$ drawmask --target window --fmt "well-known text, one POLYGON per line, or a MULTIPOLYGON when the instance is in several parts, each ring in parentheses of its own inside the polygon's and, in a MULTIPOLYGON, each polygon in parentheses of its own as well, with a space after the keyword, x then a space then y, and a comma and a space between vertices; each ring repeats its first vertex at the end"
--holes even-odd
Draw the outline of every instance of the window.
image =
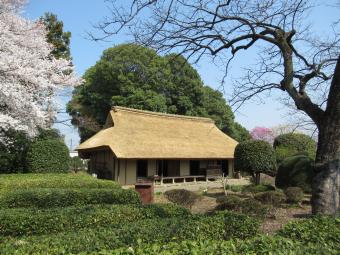
POLYGON ((146 160, 138 160, 137 163, 137 178, 140 177, 147 177, 148 161, 146 160))

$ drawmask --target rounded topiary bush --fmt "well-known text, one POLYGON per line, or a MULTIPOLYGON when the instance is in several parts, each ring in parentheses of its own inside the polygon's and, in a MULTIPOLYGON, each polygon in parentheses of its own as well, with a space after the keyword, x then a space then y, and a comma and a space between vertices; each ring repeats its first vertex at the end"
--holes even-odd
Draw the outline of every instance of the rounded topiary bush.
POLYGON ((265 204, 271 205, 274 206, 278 206, 282 204, 282 203, 286 201, 286 197, 285 194, 279 191, 266 191, 268 192, 264 192, 258 193, 253 197, 257 200, 265 204))
POLYGON ((183 189, 175 189, 173 190, 169 190, 164 193, 165 196, 169 201, 182 206, 186 207, 191 208, 198 198, 198 195, 195 193, 191 191, 183 189))
POLYGON ((60 140, 54 139, 49 140, 39 140, 35 142, 31 145, 30 149, 27 155, 28 169, 29 172, 65 172, 69 171, 69 166, 70 158, 68 149, 64 142, 60 140))
POLYGON ((283 134, 276 137, 273 144, 276 154, 277 161, 280 162, 286 158, 292 156, 299 154, 300 155, 304 155, 308 156, 312 158, 315 158, 316 150, 316 143, 312 138, 307 135, 298 133, 290 133, 286 134, 283 134))
POLYGON ((283 189, 290 187, 299 187, 305 192, 311 192, 311 184, 313 176, 313 160, 307 156, 301 155, 296 155, 298 156, 293 156, 285 159, 280 165, 278 169, 276 177, 275 182, 276 187, 283 189))
POLYGON ((275 152, 272 147, 268 142, 257 140, 245 141, 247 142, 240 143, 236 146, 234 155, 235 159, 235 171, 244 171, 248 172, 253 175, 260 173, 265 173, 272 174, 276 172, 276 163, 275 152))
POLYGON ((290 187, 285 190, 285 194, 287 198, 287 202, 292 203, 300 203, 303 199, 304 198, 304 194, 303 190, 299 187, 290 187))

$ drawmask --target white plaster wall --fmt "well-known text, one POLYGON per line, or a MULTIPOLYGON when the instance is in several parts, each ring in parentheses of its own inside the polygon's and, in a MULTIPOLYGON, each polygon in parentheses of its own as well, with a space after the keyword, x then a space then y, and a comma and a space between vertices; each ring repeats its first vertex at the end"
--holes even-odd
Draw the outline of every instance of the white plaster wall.
POLYGON ((128 185, 135 184, 136 182, 136 160, 127 160, 126 173, 126 183, 124 184, 128 185))
POLYGON ((190 161, 188 160, 181 160, 180 163, 180 175, 182 176, 186 176, 190 175, 190 161))

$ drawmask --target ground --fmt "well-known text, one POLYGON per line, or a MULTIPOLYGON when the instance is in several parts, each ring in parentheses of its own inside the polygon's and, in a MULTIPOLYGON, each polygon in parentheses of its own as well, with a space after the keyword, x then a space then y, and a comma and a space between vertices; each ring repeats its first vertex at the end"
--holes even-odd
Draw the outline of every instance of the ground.
MULTIPOLYGON (((207 190, 204 184, 196 185, 187 185, 184 187, 179 185, 163 187, 157 187, 155 194, 155 203, 170 203, 163 194, 160 190, 164 191, 172 189, 177 189, 182 188, 191 190, 195 192, 201 196, 195 203, 190 210, 194 213, 201 214, 213 211, 217 204, 215 199, 219 196, 223 196, 225 191, 221 188, 221 184, 217 183, 214 184, 210 183, 207 190)), ((293 221, 307 218, 311 216, 311 207, 308 201, 310 199, 307 195, 304 200, 304 203, 299 206, 292 206, 286 205, 280 208, 272 208, 269 218, 265 218, 261 226, 261 229, 263 233, 271 234, 280 229, 286 224, 291 221, 293 221)), ((241 180, 237 181, 236 179, 232 181, 233 185, 244 185, 249 184, 249 180, 241 180)), ((229 194, 237 195, 242 196, 249 196, 249 195, 236 192, 229 192, 229 194)))

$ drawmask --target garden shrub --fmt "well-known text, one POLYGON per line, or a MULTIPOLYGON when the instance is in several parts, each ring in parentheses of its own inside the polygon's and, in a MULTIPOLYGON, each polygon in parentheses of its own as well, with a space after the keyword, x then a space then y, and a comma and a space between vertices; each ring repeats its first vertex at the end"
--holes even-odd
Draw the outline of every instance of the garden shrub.
POLYGON ((274 206, 280 206, 284 201, 285 203, 286 199, 285 194, 279 191, 268 191, 266 192, 262 192, 258 193, 253 197, 257 200, 263 203, 274 206))
POLYGON ((139 194, 133 190, 115 189, 50 189, 38 188, 32 189, 12 190, 8 192, 2 192, 0 195, 0 208, 17 208, 22 207, 29 208, 27 207, 39 208, 64 207, 77 205, 100 204, 139 204, 141 203, 139 194))
POLYGON ((176 217, 180 217, 185 218, 191 215, 190 211, 182 207, 170 204, 154 204, 140 207, 129 205, 92 205, 73 207, 48 209, 44 210, 38 209, 6 209, 0 210, 0 236, 19 236, 41 234, 55 233, 75 229, 115 226, 119 224, 132 222, 145 219, 176 217))
POLYGON ((289 187, 298 187, 302 188, 304 192, 311 192, 311 184, 313 176, 313 161, 308 157, 301 155, 297 155, 299 156, 295 156, 287 158, 280 164, 276 177, 275 184, 278 188, 285 189, 289 187))
POLYGON ((60 140, 56 139, 52 139, 50 140, 38 140, 33 143, 32 144, 27 154, 27 158, 28 170, 30 172, 69 172, 69 164, 70 158, 68 149, 64 142, 60 140))
POLYGON ((253 175, 261 173, 265 173, 272 174, 276 172, 276 162, 275 153, 272 147, 268 142, 256 140, 252 140, 237 144, 235 151, 235 171, 247 171, 253 175))
POLYGON ((262 204, 258 201, 252 198, 241 199, 241 198, 234 196, 230 196, 230 195, 223 198, 216 199, 219 204, 215 207, 215 210, 226 210, 245 214, 261 218, 265 218, 269 211, 269 210, 268 206, 262 204))
POLYGON ((303 190, 299 187, 289 187, 285 190, 285 194, 287 198, 287 202, 292 203, 299 203, 303 200, 304 196, 304 194, 303 190))
POLYGON ((278 231, 277 235, 281 237, 289 238, 294 240, 299 241, 305 244, 311 243, 322 244, 327 248, 334 249, 340 252, 340 217, 315 216, 312 218, 303 220, 289 223, 280 230, 278 231))
POLYGON ((258 185, 250 185, 244 186, 243 190, 241 191, 243 192, 258 193, 260 192, 271 191, 275 190, 275 187, 271 185, 267 184, 260 184, 258 185))
POLYGON ((165 192, 164 193, 165 196, 169 201, 182 206, 186 207, 191 208, 194 203, 195 203, 199 196, 195 193, 191 191, 183 189, 172 189, 174 190, 169 190, 165 192))
POLYGON ((313 159, 315 158, 316 150, 316 143, 312 138, 307 135, 299 133, 286 133, 288 134, 283 134, 276 137, 273 145, 276 152, 276 157, 278 162, 282 162, 285 158, 293 156, 299 154, 305 154, 309 157, 313 159))
POLYGON ((135 222, 124 223, 113 227, 90 228, 77 231, 63 232, 55 234, 32 236, 21 238, 4 238, 0 245, 0 254, 64 254, 84 252, 85 253, 96 252, 107 249, 113 249, 125 246, 134 246, 140 243, 160 242, 165 243, 173 241, 196 240, 219 240, 229 240, 235 238, 243 239, 253 237, 258 233, 259 223, 256 219, 243 215, 226 212, 222 212, 211 216, 203 215, 195 215, 188 218, 165 218, 161 220, 157 218, 153 219, 142 220, 135 222))
POLYGON ((172 242, 164 244, 160 243, 144 244, 140 244, 136 247, 133 248, 129 247, 120 248, 115 250, 98 252, 102 255, 142 255, 146 254, 151 255, 167 255, 171 254, 188 255, 204 255, 209 254, 220 255, 231 254, 229 255, 248 254, 266 255, 270 254, 283 255, 292 254, 325 255, 334 255, 339 253, 333 249, 328 249, 321 244, 316 244, 310 243, 306 244, 302 244, 289 239, 279 237, 265 236, 259 236, 253 239, 243 240, 220 241, 214 240, 192 241, 172 242))
POLYGON ((102 180, 95 178, 88 174, 79 173, 75 174, 67 173, 69 174, 59 173, 48 173, 44 174, 8 174, 1 175, 0 182, 0 190, 16 190, 20 189, 43 188, 85 188, 89 189, 92 188, 109 188, 113 189, 122 187, 118 183, 110 180, 102 180))

